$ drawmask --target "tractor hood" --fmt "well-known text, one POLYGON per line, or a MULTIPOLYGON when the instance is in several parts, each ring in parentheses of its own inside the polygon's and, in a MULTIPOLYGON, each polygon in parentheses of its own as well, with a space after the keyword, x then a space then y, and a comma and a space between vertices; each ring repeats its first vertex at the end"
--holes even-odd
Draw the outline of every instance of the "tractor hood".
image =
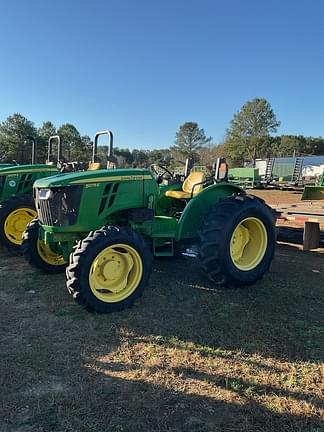
POLYGON ((153 178, 151 171, 147 169, 106 169, 90 171, 76 172, 63 175, 57 175, 37 180, 34 184, 34 188, 47 188, 90 184, 94 184, 112 181, 114 182, 119 181, 148 180, 153 178))
POLYGON ((2 168, 0 167, 0 176, 11 175, 17 175, 25 173, 31 173, 44 172, 48 171, 50 173, 54 172, 58 172, 58 170, 56 166, 55 165, 39 164, 30 165, 26 164, 28 165, 13 165, 2 168))

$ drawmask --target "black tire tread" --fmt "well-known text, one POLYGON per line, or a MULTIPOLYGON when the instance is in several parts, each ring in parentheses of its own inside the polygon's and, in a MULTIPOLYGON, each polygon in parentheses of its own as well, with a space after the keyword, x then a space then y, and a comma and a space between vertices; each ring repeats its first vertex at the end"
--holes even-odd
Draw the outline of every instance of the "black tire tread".
POLYGON ((95 311, 99 313, 103 313, 120 311, 126 308, 132 307, 135 301, 142 296, 145 282, 142 289, 137 289, 129 298, 117 303, 106 304, 102 305, 98 304, 95 306, 89 302, 83 292, 82 286, 82 269, 89 250, 93 245, 103 241, 103 237, 109 237, 110 241, 118 240, 122 235, 132 243, 136 245, 145 252, 146 265, 148 272, 145 283, 148 281, 152 268, 153 258, 143 237, 131 229, 126 227, 104 226, 98 230, 90 232, 86 238, 78 242, 74 250, 70 255, 69 265, 66 269, 66 284, 68 292, 72 295, 76 302, 82 305, 91 311, 95 311))
MULTIPOLYGON (((245 194, 237 194, 225 199, 211 208, 211 210, 204 221, 199 233, 200 241, 200 245, 199 258, 202 269, 209 279, 215 284, 226 288, 250 285, 261 279, 269 267, 273 258, 274 250, 271 251, 265 271, 250 282, 239 280, 228 271, 221 262, 221 258, 224 253, 224 245, 220 235, 224 230, 224 226, 232 219, 234 215, 241 211, 243 207, 262 210, 266 217, 273 221, 274 226, 274 220, 271 208, 264 202, 261 198, 245 194)), ((273 234, 275 239, 275 232, 273 227, 273 234)))

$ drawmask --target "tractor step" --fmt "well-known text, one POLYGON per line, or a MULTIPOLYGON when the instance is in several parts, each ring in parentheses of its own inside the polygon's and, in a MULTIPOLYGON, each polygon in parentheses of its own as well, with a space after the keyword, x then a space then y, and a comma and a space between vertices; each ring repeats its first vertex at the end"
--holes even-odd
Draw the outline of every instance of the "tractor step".
POLYGON ((153 238, 153 255, 156 256, 173 256, 174 254, 174 239, 172 238, 153 238))

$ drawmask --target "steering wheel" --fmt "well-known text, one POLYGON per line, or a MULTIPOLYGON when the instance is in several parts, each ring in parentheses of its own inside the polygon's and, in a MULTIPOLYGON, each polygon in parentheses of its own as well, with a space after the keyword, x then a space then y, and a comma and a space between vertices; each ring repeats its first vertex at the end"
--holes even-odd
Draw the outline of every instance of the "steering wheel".
POLYGON ((169 178, 167 177, 166 176, 167 173, 169 177, 170 178, 173 178, 173 175, 165 166, 157 164, 151 164, 150 168, 156 180, 162 180, 165 178, 169 178))
POLYGON ((57 168, 60 170, 58 171, 62 173, 66 172, 69 164, 67 160, 62 156, 57 162, 57 168))

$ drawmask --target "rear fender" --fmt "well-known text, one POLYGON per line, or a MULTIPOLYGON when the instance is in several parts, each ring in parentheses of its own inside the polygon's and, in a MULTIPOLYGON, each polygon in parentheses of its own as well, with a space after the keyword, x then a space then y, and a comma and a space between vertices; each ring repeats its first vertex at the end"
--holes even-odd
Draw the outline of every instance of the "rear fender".
POLYGON ((243 189, 233 184, 225 183, 221 183, 212 185, 206 188, 188 202, 179 220, 177 228, 175 240, 178 241, 190 238, 194 238, 198 236, 198 232, 206 215, 211 207, 216 204, 221 200, 234 194, 245 193, 243 189))

